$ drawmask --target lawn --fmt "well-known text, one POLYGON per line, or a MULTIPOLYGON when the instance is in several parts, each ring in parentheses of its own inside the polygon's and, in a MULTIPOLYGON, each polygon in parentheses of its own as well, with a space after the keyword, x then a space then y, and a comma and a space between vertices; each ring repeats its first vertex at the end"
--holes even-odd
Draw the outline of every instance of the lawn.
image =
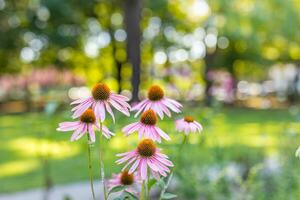
MULTIPOLYGON (((182 151, 178 153, 178 148, 181 143, 182 135, 174 131, 173 119, 165 119, 158 124, 162 129, 171 135, 172 140, 159 145, 165 153, 169 155, 176 165, 175 176, 172 187, 179 195, 179 199, 300 199, 300 160, 293 155, 300 142, 300 131, 299 114, 288 110, 258 110, 228 107, 211 109, 193 105, 186 105, 184 112, 197 118, 204 126, 203 135, 190 135, 189 144, 184 147, 182 151)), ((43 186, 43 157, 49 157, 50 176, 54 184, 61 184, 79 181, 88 180, 87 165, 87 146, 85 138, 73 143, 69 142, 70 133, 61 133, 56 131, 57 124, 62 121, 70 120, 70 112, 59 112, 52 116, 47 116, 40 113, 34 113, 14 115, 0 115, 0 193, 16 191, 43 186)), ((114 164, 116 158, 115 154, 121 152, 132 149, 137 145, 137 134, 126 137, 120 132, 121 128, 136 119, 117 115, 117 122, 114 126, 111 121, 107 122, 108 127, 116 132, 116 136, 110 140, 105 141, 105 155, 106 176, 110 176, 111 172, 118 172, 121 167, 114 164)), ((98 162, 98 154, 95 147, 93 154, 96 167, 98 162)), ((98 178, 99 168, 95 167, 94 172, 98 178)), ((181 117, 178 114, 175 118, 181 117)))

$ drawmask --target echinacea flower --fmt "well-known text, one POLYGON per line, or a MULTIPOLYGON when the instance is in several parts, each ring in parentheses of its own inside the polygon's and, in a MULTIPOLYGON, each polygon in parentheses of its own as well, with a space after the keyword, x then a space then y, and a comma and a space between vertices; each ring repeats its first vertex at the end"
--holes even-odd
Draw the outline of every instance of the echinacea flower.
POLYGON ((295 156, 299 158, 300 158, 300 146, 299 146, 295 153, 295 156))
POLYGON ((190 133, 194 133, 199 132, 199 133, 203 130, 202 125, 193 119, 193 117, 189 116, 187 116, 182 119, 177 120, 176 123, 176 130, 180 132, 184 132, 187 136, 190 133))
POLYGON ((114 188, 120 186, 124 186, 124 189, 118 192, 122 192, 125 191, 130 193, 136 196, 138 195, 138 191, 141 180, 139 176, 138 176, 134 173, 129 174, 128 171, 129 170, 125 170, 118 174, 113 174, 111 179, 109 180, 108 181, 108 190, 110 191, 114 188))
MULTIPOLYGON (((74 131, 74 132, 71 137, 71 141, 75 141, 79 139, 88 132, 89 133, 89 137, 92 142, 95 142, 95 136, 94 127, 95 127, 99 130, 101 129, 100 128, 99 124, 96 119, 95 115, 92 109, 87 109, 80 117, 80 121, 68 122, 64 122, 60 123, 58 128, 56 129, 59 131, 64 131, 62 132, 70 131, 74 131)), ((115 134, 111 132, 110 132, 106 126, 102 125, 102 134, 107 138, 109 138, 115 134)))
POLYGON ((127 162, 123 169, 123 170, 126 169, 130 164, 131 166, 128 172, 130 174, 136 171, 136 169, 142 180, 143 180, 147 179, 148 175, 148 166, 153 176, 157 179, 159 179, 159 174, 165 177, 168 175, 166 174, 170 172, 170 171, 169 167, 173 167, 174 166, 172 162, 170 161, 166 155, 161 153, 159 148, 156 147, 154 143, 151 139, 143 139, 138 145, 138 146, 135 150, 124 153, 118 154, 116 156, 123 157, 116 161, 117 164, 121 164, 127 162))
POLYGON ((73 118, 77 118, 78 117, 86 110, 91 107, 95 113, 96 117, 101 120, 102 123, 105 119, 106 115, 106 110, 112 117, 114 122, 115 122, 115 118, 111 107, 112 106, 116 109, 121 112, 127 116, 130 116, 129 109, 130 111, 130 105, 126 102, 130 100, 125 96, 113 93, 107 85, 103 83, 98 83, 93 87, 92 91, 91 96, 87 98, 83 98, 76 100, 71 103, 71 105, 78 104, 78 105, 73 108, 72 111, 74 111, 73 118))
POLYGON ((160 127, 155 126, 157 122, 157 118, 156 114, 153 110, 149 109, 151 110, 147 110, 142 114, 139 122, 136 122, 128 125, 123 128, 122 131, 127 136, 137 131, 138 131, 139 135, 139 139, 140 139, 144 136, 145 138, 149 138, 155 141, 161 142, 161 137, 165 139, 166 140, 170 140, 170 137, 163 131, 159 128, 160 127))
POLYGON ((180 103, 172 99, 164 97, 164 92, 161 87, 157 85, 154 85, 149 88, 148 93, 148 98, 142 101, 136 105, 130 110, 138 112, 135 114, 135 118, 137 116, 143 111, 150 109, 154 110, 159 116, 162 120, 165 114, 170 117, 171 115, 170 109, 171 110, 176 113, 179 113, 182 106, 180 103))

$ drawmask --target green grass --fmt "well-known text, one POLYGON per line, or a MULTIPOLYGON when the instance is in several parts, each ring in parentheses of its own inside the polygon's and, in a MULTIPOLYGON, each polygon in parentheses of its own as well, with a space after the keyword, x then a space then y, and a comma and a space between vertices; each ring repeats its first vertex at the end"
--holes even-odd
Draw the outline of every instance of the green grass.
MULTIPOLYGON (((204 126, 203 135, 190 135, 189 142, 182 151, 177 152, 183 136, 175 132, 172 118, 160 121, 158 125, 171 135, 172 140, 158 145, 169 155, 176 165, 175 187, 180 199, 241 199, 240 194, 245 199, 300 199, 300 160, 294 157, 294 153, 300 142, 300 123, 296 116, 292 116, 287 110, 256 110, 237 108, 228 108, 212 109, 187 105, 184 112, 197 118, 204 126)), ((62 121, 70 120, 69 112, 62 112, 50 117, 39 113, 34 113, 15 115, 0 115, 0 193, 7 192, 13 192, 30 188, 43 186, 43 171, 42 158, 48 155, 50 166, 50 176, 54 184, 61 184, 79 181, 88 180, 87 165, 86 141, 85 137, 74 143, 69 142, 70 133, 61 133, 56 131, 57 124, 62 121)), ((114 164, 116 158, 115 154, 132 149, 136 146, 138 135, 134 134, 127 138, 119 131, 123 126, 135 120, 117 114, 117 122, 114 126, 110 121, 106 124, 117 133, 115 138, 105 141, 105 158, 106 176, 119 171, 121 167, 114 164)), ((94 158, 94 174, 99 177, 97 143, 92 154, 94 158)))

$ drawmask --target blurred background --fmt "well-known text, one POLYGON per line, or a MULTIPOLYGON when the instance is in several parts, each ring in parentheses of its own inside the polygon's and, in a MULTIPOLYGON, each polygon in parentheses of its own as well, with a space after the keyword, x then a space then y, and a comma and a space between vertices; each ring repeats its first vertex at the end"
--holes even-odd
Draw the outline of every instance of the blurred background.
MULTIPOLYGON (((194 117, 204 125, 203 134, 190 136, 189 145, 181 152, 184 162, 179 162, 170 191, 175 190, 180 199, 300 199, 300 161, 293 155, 300 144, 300 110, 299 105, 300 83, 300 0, 230 0, 75 0, 71 1, 49 0, 0 0, 0 194, 11 194, 34 188, 45 188, 46 194, 55 186, 88 181, 86 150, 86 141, 69 143, 70 134, 56 133, 57 123, 71 119, 69 101, 88 95, 92 85, 100 81, 107 83, 114 91, 130 97, 135 102, 144 98, 148 87, 153 83, 161 85, 165 90, 167 95, 184 103, 184 112, 194 117)), ((105 154, 106 176, 119 171, 120 167, 115 165, 115 154, 136 147, 136 137, 125 138, 119 129, 136 119, 117 115, 117 125, 108 120, 107 125, 118 135, 104 144, 108 150, 105 154)), ((174 119, 166 119, 158 125, 172 136, 172 141, 159 145, 175 161, 182 138, 169 124, 174 119)), ((98 162, 97 153, 94 152, 95 167, 98 162)), ((94 167, 95 175, 99 177, 98 168, 94 167)), ((184 115, 174 115, 175 119, 184 115)))

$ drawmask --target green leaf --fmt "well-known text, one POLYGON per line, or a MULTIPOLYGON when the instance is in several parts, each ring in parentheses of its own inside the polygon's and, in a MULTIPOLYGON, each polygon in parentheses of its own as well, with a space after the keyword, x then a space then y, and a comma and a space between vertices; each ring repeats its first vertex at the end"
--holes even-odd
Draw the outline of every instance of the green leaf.
POLYGON ((177 197, 177 195, 169 193, 164 193, 162 197, 162 199, 172 199, 177 197))
POLYGON ((134 195, 126 191, 124 192, 125 194, 125 198, 123 199, 134 200, 138 200, 138 198, 134 195), (127 197, 127 198, 126 199, 126 197, 127 197))
POLYGON ((109 191, 108 195, 112 193, 118 192, 124 189, 126 187, 122 185, 118 185, 120 186, 117 186, 113 188, 109 191))
POLYGON ((156 179, 151 179, 150 181, 149 179, 148 186, 148 187, 149 192, 153 186, 154 186, 157 181, 156 179))
POLYGON ((121 197, 117 197, 112 200, 123 200, 123 198, 121 197))
POLYGON ((158 182, 159 187, 161 187, 163 189, 165 187, 165 183, 163 178, 161 178, 158 182))

